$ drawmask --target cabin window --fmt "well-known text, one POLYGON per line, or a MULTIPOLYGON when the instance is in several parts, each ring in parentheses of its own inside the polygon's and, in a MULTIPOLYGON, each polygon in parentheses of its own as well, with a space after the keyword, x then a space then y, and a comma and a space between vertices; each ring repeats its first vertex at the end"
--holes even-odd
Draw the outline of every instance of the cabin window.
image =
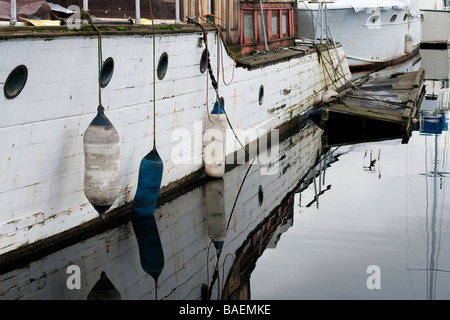
POLYGON ((390 22, 394 22, 396 20, 397 16, 398 15, 393 15, 390 20, 390 22))
POLYGON ((272 12, 271 30, 272 34, 273 35, 277 35, 279 34, 279 30, 278 25, 279 27, 278 20, 278 16, 279 18, 278 12, 272 12))
POLYGON ((406 21, 408 17, 408 16, 407 12, 404 16, 403 21, 406 21))
POLYGON ((265 36, 268 43, 269 49, 289 45, 295 34, 294 25, 294 12, 292 3, 282 2, 263 2, 263 16, 261 20, 261 12, 259 2, 241 2, 241 23, 242 27, 241 36, 242 53, 248 53, 255 49, 260 50, 264 49, 265 36))
POLYGON ((283 12, 282 15, 282 33, 283 35, 287 35, 288 33, 288 14, 287 12, 283 12))
POLYGON ((253 40, 254 38, 254 25, 253 14, 251 13, 247 13, 249 14, 244 14, 244 36, 245 40, 253 40))
POLYGON ((264 27, 262 22, 264 21, 264 24, 267 28, 267 14, 265 13, 263 13, 263 20, 261 19, 261 15, 262 14, 258 13, 258 27, 259 33, 258 33, 260 38, 263 38, 264 36, 263 29, 264 27))

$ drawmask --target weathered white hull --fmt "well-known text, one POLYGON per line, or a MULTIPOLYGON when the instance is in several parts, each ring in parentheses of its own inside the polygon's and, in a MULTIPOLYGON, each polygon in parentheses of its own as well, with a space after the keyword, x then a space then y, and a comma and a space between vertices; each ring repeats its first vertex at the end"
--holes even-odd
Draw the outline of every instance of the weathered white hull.
POLYGON ((319 3, 306 3, 302 1, 298 5, 299 24, 298 29, 300 38, 318 39, 326 37, 326 27, 321 33, 320 22, 324 26, 329 25, 334 41, 341 43, 347 56, 351 68, 369 68, 378 64, 385 66, 406 58, 416 50, 420 44, 421 36, 421 27, 420 16, 405 8, 379 7, 355 8, 346 1, 337 1, 327 4, 326 15, 319 16, 319 25, 316 25, 319 3))
POLYGON ((434 45, 443 44, 446 48, 450 41, 450 10, 433 10, 421 9, 422 23, 422 43, 431 44, 436 44, 434 45))
MULTIPOLYGON (((89 35, 42 33, 37 36, 4 36, 0 38, 0 81, 4 81, 16 66, 25 65, 28 69, 28 79, 25 87, 18 97, 9 100, 0 94, 0 147, 2 151, 0 163, 0 254, 4 253, 66 231, 99 217, 83 193, 84 162, 83 147, 83 134, 95 115, 98 104, 98 38, 94 32, 89 35)), ((202 136, 207 118, 207 104, 210 112, 215 100, 213 89, 199 69, 204 46, 199 47, 199 38, 203 35, 199 32, 171 32, 156 35, 156 62, 165 51, 169 58, 168 70, 164 80, 156 80, 156 146, 164 164, 162 188, 168 188, 182 179, 202 169, 202 136), (188 154, 181 163, 174 150, 180 151, 180 142, 188 154), (191 140, 183 139, 187 134, 191 140)), ((120 140, 120 195, 110 210, 129 204, 135 195, 140 161, 153 148, 153 49, 151 32, 138 34, 103 34, 102 41, 103 60, 112 56, 115 68, 111 82, 101 93, 106 115, 117 130, 120 140)), ((233 76, 233 61, 227 54, 223 57, 224 69, 220 68, 219 93, 225 100, 227 113, 236 131, 255 138, 266 132, 260 129, 272 129, 305 112, 321 100, 321 92, 333 82, 320 64, 316 52, 250 70, 240 67, 235 68, 232 84, 225 86, 222 81, 222 74, 228 82, 233 76), (258 99, 260 86, 264 86, 264 102, 260 104, 258 99)), ((208 32, 212 69, 217 73, 217 38, 215 33, 208 32)), ((341 86, 352 79, 346 62, 342 63, 343 75, 336 85, 341 86)), ((233 135, 227 135, 227 155, 240 148, 233 135)), ((329 50, 335 66, 339 63, 336 52, 329 50)), ((338 47, 340 57, 345 53, 338 47)))

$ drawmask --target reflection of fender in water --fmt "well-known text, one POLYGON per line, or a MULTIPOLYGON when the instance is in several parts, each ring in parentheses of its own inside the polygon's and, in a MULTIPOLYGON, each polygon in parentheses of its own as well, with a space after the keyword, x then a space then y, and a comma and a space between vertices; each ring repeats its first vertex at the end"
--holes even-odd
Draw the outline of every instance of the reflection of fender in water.
POLYGON ((221 250, 227 234, 227 222, 225 209, 224 188, 224 179, 215 179, 206 181, 205 186, 205 211, 208 235, 215 247, 217 251, 221 250))
POLYGON ((135 215, 134 214, 131 220, 138 244, 140 260, 143 270, 151 276, 155 281, 155 285, 157 289, 157 281, 164 267, 164 254, 156 222, 154 215, 142 217, 135 215))
POLYGON ((105 271, 102 271, 100 278, 91 290, 88 295, 87 300, 121 300, 121 295, 119 291, 115 288, 113 284, 107 276, 105 271))

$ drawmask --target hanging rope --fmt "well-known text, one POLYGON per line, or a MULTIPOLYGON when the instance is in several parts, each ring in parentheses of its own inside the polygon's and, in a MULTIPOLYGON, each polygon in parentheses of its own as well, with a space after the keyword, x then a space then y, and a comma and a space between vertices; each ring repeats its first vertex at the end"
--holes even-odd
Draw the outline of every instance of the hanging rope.
POLYGON ((101 86, 101 76, 103 60, 102 57, 102 39, 101 32, 98 27, 94 24, 90 15, 88 11, 83 11, 87 14, 88 18, 88 21, 97 32, 98 34, 98 88, 99 104, 103 109, 102 105, 101 86))
POLYGON ((156 47, 155 34, 155 28, 151 0, 149 0, 150 14, 152 22, 153 42, 153 132, 153 147, 155 150, 156 146, 156 52, 155 45, 156 47))

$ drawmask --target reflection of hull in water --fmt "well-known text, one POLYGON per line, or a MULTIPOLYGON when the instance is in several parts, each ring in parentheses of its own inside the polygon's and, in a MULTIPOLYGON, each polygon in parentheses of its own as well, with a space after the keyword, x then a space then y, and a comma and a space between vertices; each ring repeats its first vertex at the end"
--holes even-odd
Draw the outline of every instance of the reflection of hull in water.
POLYGON ((251 232, 247 240, 236 252, 235 262, 228 275, 224 289, 222 298, 228 300, 248 300, 251 298, 250 289, 250 275, 254 268, 256 261, 263 253, 266 248, 274 248, 282 233, 286 231, 292 226, 294 217, 293 213, 294 193, 285 199, 282 204, 251 232))
POLYGON ((420 49, 420 55, 422 58, 421 65, 425 68, 426 72, 426 80, 439 80, 448 81, 450 78, 450 50, 442 50, 424 49, 420 49), (438 61, 440 63, 435 63, 438 61))
MULTIPOLYGON (((1 294, 4 299, 85 299, 97 280, 99 267, 107 273, 108 277, 120 293, 123 300, 132 299, 151 299, 155 297, 154 282, 141 267, 138 244, 130 221, 120 226, 52 254, 21 268, 0 275, 1 294), (68 290, 66 286, 67 267, 73 264, 81 268, 81 290, 68 290)), ((232 257, 247 237, 248 230, 252 230, 280 204, 280 200, 289 192, 293 190, 314 164, 321 149, 320 138, 323 131, 310 122, 300 131, 279 144, 280 153, 271 161, 271 167, 276 170, 270 175, 261 175, 261 164, 254 164, 249 171, 244 183, 243 179, 249 167, 241 164, 225 174, 223 181, 226 219, 230 221, 226 236, 220 261, 220 279, 216 281, 212 291, 212 299, 218 298, 217 286, 223 287, 222 274, 227 275, 232 265, 232 257), (234 210, 235 214, 230 218, 230 214, 240 186, 243 182, 242 188, 234 210)), ((158 299, 200 299, 202 285, 211 283, 213 272, 217 257, 214 250, 210 250, 211 239, 208 233, 204 199, 205 191, 204 186, 200 186, 164 204, 156 209, 155 214, 165 259, 163 269, 158 280, 158 299)))
POLYGON ((329 186, 323 189, 321 184, 325 184, 325 173, 328 166, 337 161, 342 152, 335 150, 326 153, 322 153, 319 159, 306 175, 304 175, 297 187, 284 198, 281 205, 276 208, 260 223, 251 231, 246 240, 236 251, 235 262, 228 275, 225 283, 222 299, 243 300, 251 298, 251 292, 250 279, 257 261, 267 248, 275 248, 280 240, 283 233, 287 231, 294 224, 294 206, 296 195, 300 194, 313 183, 315 192, 313 199, 306 204, 307 207, 311 206, 314 202, 318 207, 319 197, 332 188, 329 186))

